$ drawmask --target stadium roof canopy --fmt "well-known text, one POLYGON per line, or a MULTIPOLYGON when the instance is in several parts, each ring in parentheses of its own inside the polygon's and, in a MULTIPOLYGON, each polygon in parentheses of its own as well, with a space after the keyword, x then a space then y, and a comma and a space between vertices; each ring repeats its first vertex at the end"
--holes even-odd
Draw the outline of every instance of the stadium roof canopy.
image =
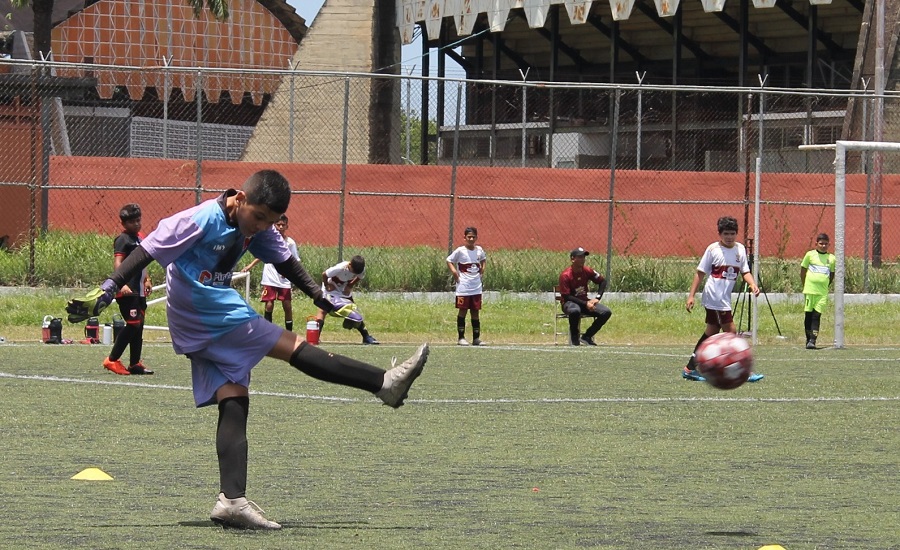
POLYGON ((830 88, 858 88, 860 83, 851 83, 864 12, 874 0, 640 0, 396 0, 399 32, 403 43, 411 43, 421 28, 427 47, 440 47, 442 52, 459 63, 470 78, 495 78, 520 81, 526 69, 530 81, 637 82, 636 74, 647 74, 644 83, 661 83, 759 86, 756 74, 768 74, 767 86, 830 88))

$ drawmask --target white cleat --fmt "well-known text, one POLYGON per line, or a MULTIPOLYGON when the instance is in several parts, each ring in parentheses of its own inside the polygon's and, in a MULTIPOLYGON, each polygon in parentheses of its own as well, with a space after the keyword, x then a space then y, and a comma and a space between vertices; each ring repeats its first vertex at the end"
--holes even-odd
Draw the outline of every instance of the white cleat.
POLYGON ((471 344, 464 338, 462 338, 458 340, 458 345, 461 346, 468 346, 471 344))
POLYGON ((253 502, 243 497, 232 499, 227 499, 223 493, 219 493, 216 503, 211 513, 210 519, 215 523, 227 528, 271 530, 277 530, 283 528, 280 524, 266 519, 262 514, 262 509, 253 502))
POLYGON ((429 355, 428 343, 421 345, 409 359, 385 372, 383 387, 376 395, 387 405, 393 408, 398 408, 403 405, 409 389, 413 382, 421 373, 429 355))

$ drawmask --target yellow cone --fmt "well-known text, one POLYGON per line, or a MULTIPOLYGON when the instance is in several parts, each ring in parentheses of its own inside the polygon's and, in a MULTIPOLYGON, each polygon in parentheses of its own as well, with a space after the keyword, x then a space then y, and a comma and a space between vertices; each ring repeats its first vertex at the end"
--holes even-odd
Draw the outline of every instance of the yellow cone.
POLYGON ((113 480, 114 478, 97 468, 87 468, 70 478, 76 480, 101 481, 113 480))
POLYGON ((759 548, 758 550, 786 550, 781 545, 775 544, 773 545, 766 545, 759 548))

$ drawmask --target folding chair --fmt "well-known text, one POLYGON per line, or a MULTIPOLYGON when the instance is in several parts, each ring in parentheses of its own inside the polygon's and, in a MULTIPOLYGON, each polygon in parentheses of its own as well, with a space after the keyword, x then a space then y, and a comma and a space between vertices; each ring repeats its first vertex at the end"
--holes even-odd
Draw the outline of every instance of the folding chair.
MULTIPOLYGON (((559 290, 559 285, 553 287, 554 299, 556 307, 554 314, 554 344, 558 346, 558 337, 563 334, 568 344, 569 334, 568 315, 561 310, 562 301, 562 297, 559 290), (565 320, 563 332, 559 331, 558 325, 561 319, 565 320)), ((586 316, 583 315, 579 315, 582 319, 586 316)))

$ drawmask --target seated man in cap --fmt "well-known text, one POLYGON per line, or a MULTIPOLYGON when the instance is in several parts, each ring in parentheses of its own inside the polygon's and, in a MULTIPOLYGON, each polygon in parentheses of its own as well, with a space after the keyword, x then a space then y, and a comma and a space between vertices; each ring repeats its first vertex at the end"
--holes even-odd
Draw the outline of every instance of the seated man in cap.
POLYGON ((601 304, 600 300, 608 285, 606 279, 593 269, 585 265, 585 257, 590 253, 579 246, 570 253, 571 265, 560 274, 558 287, 562 302, 562 310, 568 317, 570 329, 570 345, 577 345, 583 344, 593 346, 597 345, 593 338, 610 318, 612 313, 609 308, 601 304), (594 317, 594 321, 584 334, 580 335, 580 319, 581 315, 594 317), (595 298, 588 299, 588 285, 589 281, 597 282, 599 295, 595 298))

